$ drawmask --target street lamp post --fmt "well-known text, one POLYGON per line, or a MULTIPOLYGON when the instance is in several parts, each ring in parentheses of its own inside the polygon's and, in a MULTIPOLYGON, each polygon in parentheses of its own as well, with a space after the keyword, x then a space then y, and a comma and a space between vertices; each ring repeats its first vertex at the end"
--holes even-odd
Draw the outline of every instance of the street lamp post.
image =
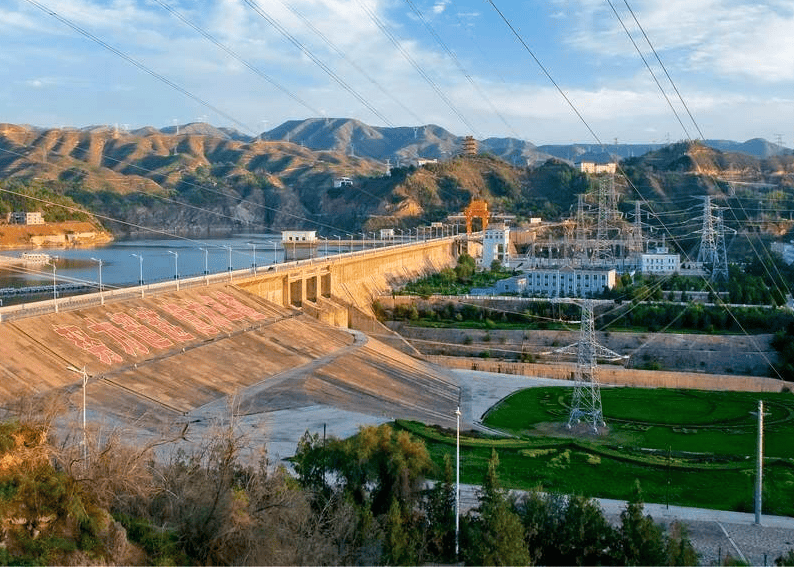
POLYGON ((176 282, 176 290, 179 291, 179 284, 178 263, 178 253, 174 251, 169 250, 168 253, 173 255, 175 259, 175 273, 174 278, 176 282))
POLYGON ((144 297, 144 290, 143 285, 144 287, 143 272, 143 256, 139 254, 132 253, 131 256, 137 257, 139 261, 139 285, 141 289, 141 297, 144 297))
POLYGON ((53 259, 52 265, 51 263, 52 268, 53 280, 53 291, 54 309, 55 313, 58 313, 57 295, 56 276, 56 267, 53 259))
POLYGON ((88 463, 87 444, 86 419, 86 389, 88 378, 85 365, 82 370, 70 365, 65 368, 71 371, 80 374, 82 378, 82 422, 83 442, 82 440, 83 448, 83 457, 86 467, 88 463))
POLYGON ((255 276, 257 272, 256 251, 256 243, 252 242, 248 242, 252 247, 253 260, 252 263, 252 270, 255 276))
POLYGON ((231 257, 232 251, 232 247, 229 245, 222 246, 228 250, 228 266, 229 280, 231 283, 232 279, 232 261, 231 257))
POLYGON ((461 415, 460 408, 458 405, 455 412, 456 416, 456 481, 455 504, 455 557, 458 558, 459 554, 459 528, 460 506, 460 419, 461 415))
POLYGON ((273 247, 273 263, 275 264, 277 261, 277 244, 276 240, 274 240, 272 241, 273 247))
POLYGON ((98 269, 99 279, 98 281, 101 304, 104 305, 103 287, 102 278, 102 267, 103 263, 102 259, 99 259, 91 257, 91 261, 92 260, 98 263, 98 269))
POLYGON ((328 241, 327 237, 321 236, 319 237, 324 240, 324 256, 327 257, 328 255, 328 241))
POLYGON ((199 249, 204 252, 204 269, 205 281, 205 285, 208 285, 209 281, 208 273, 208 249, 206 248, 200 247, 199 249))

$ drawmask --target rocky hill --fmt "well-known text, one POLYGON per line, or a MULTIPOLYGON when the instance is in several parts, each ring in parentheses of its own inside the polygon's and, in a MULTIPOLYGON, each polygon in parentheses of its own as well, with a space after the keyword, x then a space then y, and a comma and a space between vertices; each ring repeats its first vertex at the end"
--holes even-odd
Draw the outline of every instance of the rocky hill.
MULTIPOLYGON (((212 231, 314 228, 326 234, 390 226, 407 228, 461 211, 473 197, 487 199, 494 209, 522 216, 567 217, 579 194, 589 191, 589 180, 563 160, 545 159, 530 167, 519 165, 546 156, 530 144, 509 139, 490 139, 481 143, 478 157, 455 157, 460 139, 438 127, 382 129, 351 120, 321 119, 288 122, 256 139, 244 141, 236 132, 198 123, 161 130, 147 128, 131 132, 101 126, 82 129, 44 129, 6 124, 0 125, 0 181, 61 204, 77 204, 90 211, 121 221, 104 223, 117 234, 133 231, 139 226, 195 235, 212 231), (417 168, 407 164, 409 156, 440 157, 440 162, 417 168), (386 163, 363 155, 393 155, 404 165, 392 168, 388 177, 386 163), (354 179, 351 186, 335 187, 334 180, 344 176, 354 179), (506 161, 495 155, 513 156, 506 161)), ((747 203, 772 196, 778 209, 794 209, 792 179, 794 157, 781 155, 759 160, 746 154, 721 152, 699 143, 680 143, 623 161, 630 183, 623 184, 624 210, 629 210, 638 190, 644 199, 659 203, 656 210, 678 209, 692 204, 692 197, 707 194, 744 198, 747 203)), ((7 193, 0 198, 0 212, 21 205, 9 202, 7 193)))

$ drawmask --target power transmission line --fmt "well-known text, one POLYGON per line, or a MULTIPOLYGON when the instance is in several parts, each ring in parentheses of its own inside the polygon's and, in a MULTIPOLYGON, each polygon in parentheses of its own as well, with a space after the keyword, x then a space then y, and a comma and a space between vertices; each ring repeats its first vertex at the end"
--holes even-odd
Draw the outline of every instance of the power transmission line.
POLYGON ((606 0, 620 24, 626 34, 648 70, 653 79, 686 135, 688 139, 692 139, 687 129, 665 91, 642 52, 639 48, 631 34, 625 25, 622 19, 615 8, 611 0, 606 0))
POLYGON ((666 67, 661 60, 657 52, 645 31, 628 2, 624 0, 626 6, 655 56, 657 60, 674 89, 678 97, 685 109, 689 117, 700 135, 701 140, 704 140, 705 138, 697 122, 689 109, 671 76, 668 72, 666 67))
POLYGON ((472 133, 481 138, 481 134, 476 129, 457 108, 436 83, 413 58, 389 29, 371 9, 360 0, 356 1, 361 8, 411 65, 458 118, 472 133))
POLYGON ((387 97, 398 105, 419 124, 423 121, 417 114, 393 95, 365 70, 354 61, 315 26, 300 12, 294 6, 280 2, 297 17, 333 51, 363 76, 387 97))
MULTIPOLYGON (((197 184, 183 180, 182 183, 191 187, 231 199, 246 204, 280 214, 321 227, 330 229, 336 231, 342 231, 341 227, 337 227, 285 211, 246 199, 202 185, 197 184)), ((128 161, 121 160, 105 155, 104 158, 114 161, 120 164, 125 164, 132 168, 148 173, 153 174, 158 173, 128 161)), ((131 226, 145 230, 150 230, 159 234, 163 234, 170 235, 171 233, 159 230, 148 228, 111 217, 103 217, 108 220, 131 226)), ((4 148, 0 148, 0 151, 28 159, 27 155, 4 148)), ((66 169, 66 167, 52 164, 62 169, 66 169)), ((49 203, 58 206, 62 206, 55 203, 49 203)), ((147 195, 156 196, 148 193, 143 193, 147 195)), ((191 205, 181 204, 185 207, 191 205)), ((32 146, 26 146, 32 149, 32 146)))
POLYGON ((245 130, 255 134, 254 129, 245 124, 162 75, 156 72, 145 65, 82 28, 70 20, 62 16, 56 12, 34 0, 25 0, 30 4, 61 22, 80 34, 101 46, 114 54, 194 101, 223 117, 245 130))
POLYGON ((412 10, 441 47, 447 54, 470 84, 490 107, 491 109, 498 117, 509 131, 519 140, 521 137, 502 115, 484 91, 479 86, 463 66, 456 55, 446 44, 426 19, 422 13, 411 0, 405 0, 412 10))
POLYGON ((303 100, 295 93, 289 90, 274 79, 257 68, 244 59, 230 48, 218 40, 202 28, 188 19, 183 15, 161 0, 153 0, 166 10, 192 28, 247 68, 252 71, 296 102, 311 112, 317 117, 322 113, 303 100))
POLYGON ((340 77, 322 61, 304 44, 295 37, 278 22, 262 9, 258 3, 254 0, 242 0, 261 17, 266 21, 291 43, 314 62, 323 71, 338 84, 369 110, 378 118, 390 127, 395 127, 393 123, 390 121, 361 95, 340 77))

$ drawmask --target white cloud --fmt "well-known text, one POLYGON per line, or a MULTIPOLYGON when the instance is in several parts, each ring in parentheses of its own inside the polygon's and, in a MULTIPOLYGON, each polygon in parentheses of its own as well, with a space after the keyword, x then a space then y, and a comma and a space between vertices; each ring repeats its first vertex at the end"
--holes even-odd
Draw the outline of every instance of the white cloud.
POLYGON ((439 14, 443 13, 450 2, 450 0, 439 0, 435 2, 432 8, 433 14, 439 14))
MULTIPOLYGON (((763 3, 746 0, 642 0, 633 3, 632 8, 642 26, 667 64, 692 71, 711 73, 728 78, 749 78, 770 83, 794 80, 794 44, 791 40, 791 31, 794 27, 794 12, 789 4, 773 0, 763 3), (672 58, 665 54, 676 54, 672 58)), ((569 19, 579 25, 570 38, 572 43, 579 48, 608 57, 625 56, 639 60, 625 33, 609 7, 599 0, 580 0, 575 8, 578 17, 569 19)), ((631 15, 620 2, 614 2, 615 6, 628 29, 632 32, 638 45, 648 54, 649 49, 631 15)))

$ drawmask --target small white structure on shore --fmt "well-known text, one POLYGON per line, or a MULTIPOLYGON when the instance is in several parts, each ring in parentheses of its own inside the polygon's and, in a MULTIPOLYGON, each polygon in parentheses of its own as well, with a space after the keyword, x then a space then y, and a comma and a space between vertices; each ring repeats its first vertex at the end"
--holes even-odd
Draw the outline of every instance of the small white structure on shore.
POLYGON ((282 245, 291 244, 309 244, 316 243, 317 241, 316 231, 312 230, 305 231, 282 231, 282 245))
POLYGON ((495 259, 504 266, 509 266, 510 227, 505 223, 490 223, 484 231, 482 245, 482 266, 489 267, 495 259))

